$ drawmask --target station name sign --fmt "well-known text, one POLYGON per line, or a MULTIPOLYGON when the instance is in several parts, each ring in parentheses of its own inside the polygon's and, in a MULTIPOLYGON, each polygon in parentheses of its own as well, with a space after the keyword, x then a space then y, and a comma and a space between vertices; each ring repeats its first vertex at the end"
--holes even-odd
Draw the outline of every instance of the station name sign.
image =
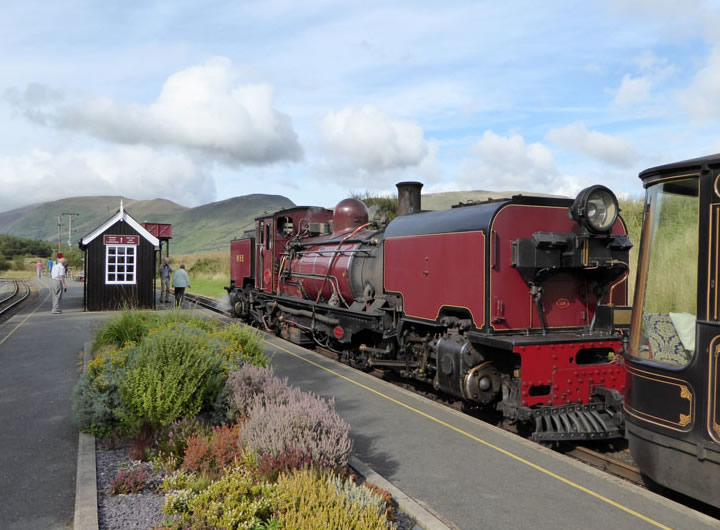
POLYGON ((104 245, 133 245, 137 246, 139 243, 139 236, 135 235, 109 235, 105 234, 104 237, 104 245))

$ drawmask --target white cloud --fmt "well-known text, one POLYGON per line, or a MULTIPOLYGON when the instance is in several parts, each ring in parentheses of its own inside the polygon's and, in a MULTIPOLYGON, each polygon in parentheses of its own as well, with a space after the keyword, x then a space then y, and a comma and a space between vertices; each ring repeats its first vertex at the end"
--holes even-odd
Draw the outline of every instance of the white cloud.
POLYGON ((30 204, 72 196, 111 195, 121 195, 136 199, 166 198, 184 205, 193 206, 215 200, 215 187, 212 177, 187 156, 177 153, 160 153, 150 148, 141 146, 122 146, 116 149, 99 151, 94 150, 63 152, 53 152, 37 149, 20 156, 0 156, 0 181, 7 192, 0 193, 0 212, 30 204))
POLYGON ((422 127, 414 121, 391 119, 372 105, 358 108, 345 108, 339 111, 327 113, 320 124, 320 132, 329 158, 337 165, 371 171, 382 171, 419 165, 428 153, 428 145, 424 138, 422 127))
POLYGON ((272 86, 264 84, 238 84, 238 75, 228 58, 214 58, 202 64, 177 72, 168 78, 156 100, 148 105, 122 103, 108 97, 98 98, 79 104, 58 107, 51 122, 59 128, 83 132, 97 138, 116 143, 161 146, 171 146, 193 151, 209 158, 232 164, 264 164, 286 160, 298 160, 303 153, 289 117, 273 109, 274 91, 272 86))
POLYGON ((686 110, 693 119, 704 121, 711 120, 720 116, 720 46, 716 46, 712 51, 705 67, 698 72, 687 89, 681 91, 678 95, 679 104, 686 110))
POLYGON ((652 51, 647 50, 631 60, 644 75, 634 76, 628 74, 624 75, 620 85, 615 94, 614 104, 620 107, 625 107, 648 104, 651 100, 653 90, 676 72, 676 67, 663 58, 657 57, 652 51))
POLYGON ((485 131, 482 138, 471 149, 478 159, 466 159, 461 164, 458 175, 458 181, 461 187, 472 189, 495 190, 531 191, 564 195, 572 195, 580 188, 573 178, 562 174, 556 165, 552 153, 548 147, 541 143, 527 144, 522 136, 516 135, 506 137, 500 136, 491 131, 485 131))
POLYGON ((623 139, 595 131, 588 130, 584 123, 578 122, 559 128, 551 129, 546 136, 547 140, 570 150, 578 152, 607 164, 619 167, 634 167, 640 156, 631 143, 623 139))
POLYGON ((627 74, 623 78, 621 84, 616 93, 614 103, 619 106, 623 107, 646 102, 650 95, 650 90, 652 86, 652 81, 647 77, 633 77, 627 74))

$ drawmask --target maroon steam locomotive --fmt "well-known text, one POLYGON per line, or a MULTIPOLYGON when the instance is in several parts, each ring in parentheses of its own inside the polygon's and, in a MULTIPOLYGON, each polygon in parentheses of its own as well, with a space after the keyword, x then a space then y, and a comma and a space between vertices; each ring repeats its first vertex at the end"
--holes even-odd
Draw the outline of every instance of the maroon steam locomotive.
POLYGON ((295 207, 257 218, 255 231, 231 242, 231 283, 227 290, 235 314, 300 345, 318 344, 336 352, 344 360, 364 369, 379 368, 432 384, 435 389, 476 406, 497 408, 508 419, 530 427, 533 439, 540 441, 603 439, 623 436, 622 401, 626 375, 621 354, 631 315, 627 303, 628 252, 631 246, 614 194, 602 185, 585 189, 574 200, 519 195, 440 211, 421 212, 419 182, 399 183, 399 216, 385 226, 375 229, 369 221, 367 208, 360 200, 344 199, 332 210, 316 207, 295 207))

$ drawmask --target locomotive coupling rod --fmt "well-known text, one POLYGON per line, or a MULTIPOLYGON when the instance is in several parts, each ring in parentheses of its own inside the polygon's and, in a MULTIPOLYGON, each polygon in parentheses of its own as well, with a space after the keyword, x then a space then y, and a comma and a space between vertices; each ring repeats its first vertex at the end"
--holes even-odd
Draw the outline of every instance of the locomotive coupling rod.
POLYGON ((368 346, 364 344, 359 345, 359 350, 363 352, 377 353, 382 354, 386 354, 390 352, 390 350, 389 346, 383 349, 381 348, 377 348, 368 346))

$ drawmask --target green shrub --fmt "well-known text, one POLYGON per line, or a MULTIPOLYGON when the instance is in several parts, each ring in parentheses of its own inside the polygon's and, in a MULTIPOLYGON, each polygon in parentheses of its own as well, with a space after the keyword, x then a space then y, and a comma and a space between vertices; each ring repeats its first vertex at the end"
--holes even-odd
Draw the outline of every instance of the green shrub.
POLYGON ((133 345, 129 345, 122 349, 107 347, 100 349, 94 359, 89 362, 87 371, 80 378, 73 390, 72 401, 72 409, 73 419, 76 425, 80 430, 92 433, 97 436, 105 436, 120 424, 118 415, 122 405, 118 392, 118 387, 130 358, 134 355, 136 350, 133 345))
POLYGON ((197 493, 208 488, 213 481, 207 476, 189 472, 185 470, 179 469, 164 478, 160 489, 164 492, 169 492, 185 490, 192 494, 197 493))
POLYGON ((12 270, 17 271, 22 271, 26 270, 25 261, 23 257, 17 257, 13 260, 12 265, 12 270))
POLYGON ((264 353, 265 348, 263 338, 259 331, 240 323, 234 323, 225 326, 212 334, 228 343, 228 348, 223 351, 223 356, 234 368, 238 368, 246 363, 256 366, 260 366, 264 367, 269 365, 270 360, 264 353))
POLYGON ((308 469, 280 475, 276 488, 276 517, 284 527, 300 530, 314 530, 320 528, 336 528, 366 530, 386 530, 390 525, 384 512, 380 514, 377 506, 373 504, 365 505, 351 501, 331 483, 328 477, 308 469))
POLYGON ((262 528, 262 525, 271 521, 275 486, 264 482, 258 482, 246 468, 237 468, 227 473, 219 480, 210 484, 207 488, 197 492, 185 489, 167 495, 163 510, 167 516, 180 516, 183 524, 193 528, 233 529, 244 528, 262 528))
POLYGON ((120 348, 129 343, 139 343, 148 333, 151 328, 152 315, 148 313, 144 313, 126 310, 103 326, 96 335, 92 348, 93 353, 97 352, 101 348, 107 346, 114 346, 120 348))
POLYGON ((74 422, 78 429, 100 437, 108 435, 116 425, 118 420, 114 412, 119 404, 117 400, 117 394, 107 389, 101 390, 95 387, 87 374, 83 374, 73 390, 72 399, 72 413, 74 422))
POLYGON ((119 385, 118 389, 123 406, 124 421, 130 426, 137 427, 145 423, 164 425, 183 417, 194 417, 205 407, 211 404, 223 386, 226 377, 222 369, 222 362, 216 353, 217 345, 210 340, 205 332, 184 324, 175 324, 152 334, 138 346, 137 354, 131 360, 119 385))
POLYGON ((189 326, 206 332, 211 333, 219 329, 222 325, 218 320, 206 317, 204 317, 192 310, 188 311, 176 307, 159 313, 150 313, 152 320, 152 329, 155 330, 175 324, 185 324, 189 326))

